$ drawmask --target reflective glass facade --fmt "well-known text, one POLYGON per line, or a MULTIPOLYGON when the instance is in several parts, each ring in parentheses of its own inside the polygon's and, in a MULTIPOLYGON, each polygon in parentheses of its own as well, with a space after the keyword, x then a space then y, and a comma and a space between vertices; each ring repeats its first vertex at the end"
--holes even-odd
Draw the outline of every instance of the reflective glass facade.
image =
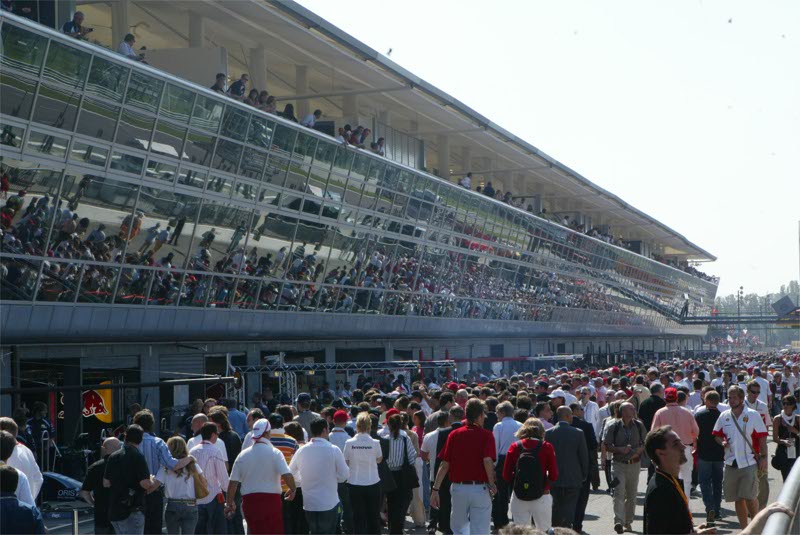
POLYGON ((2 299, 158 307, 198 307, 535 321, 680 329, 663 314, 679 312, 687 294, 697 313, 707 312, 717 286, 641 256, 572 231, 444 181, 364 151, 338 145, 332 139, 100 49, 9 17, 3 17, 0 74, 0 164, 11 185, 3 212, 2 299))

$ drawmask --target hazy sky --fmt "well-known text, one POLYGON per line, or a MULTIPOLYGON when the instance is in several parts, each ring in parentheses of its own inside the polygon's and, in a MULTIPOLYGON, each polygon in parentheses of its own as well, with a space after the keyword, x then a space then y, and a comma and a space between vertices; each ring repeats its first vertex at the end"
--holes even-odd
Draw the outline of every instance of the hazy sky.
POLYGON ((734 293, 741 284, 747 292, 767 293, 798 277, 800 205, 800 1, 654 1, 406 0, 401 2, 300 0, 301 4, 378 51, 393 49, 391 59, 680 233, 720 259, 700 269, 722 277, 719 295, 734 293))

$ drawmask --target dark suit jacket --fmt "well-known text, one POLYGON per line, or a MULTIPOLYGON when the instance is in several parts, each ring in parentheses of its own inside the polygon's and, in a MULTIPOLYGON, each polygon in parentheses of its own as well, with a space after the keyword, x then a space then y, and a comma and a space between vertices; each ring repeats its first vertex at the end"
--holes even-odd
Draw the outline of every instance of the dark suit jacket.
POLYGON ((641 403, 638 412, 638 416, 644 425, 646 430, 650 431, 655 413, 666 405, 666 401, 660 397, 652 395, 641 403))
MULTIPOLYGON (((670 534, 690 534, 693 530, 692 520, 686 505, 675 485, 657 470, 648 483, 644 506, 644 533, 649 535, 670 534)), ((682 485, 682 480, 678 479, 679 484, 682 485)))
POLYGON ((588 451, 596 451, 598 447, 598 443, 596 437, 593 426, 584 420, 573 416, 572 426, 578 428, 583 432, 588 451))
POLYGON ((582 430, 560 421, 557 425, 545 432, 545 440, 554 446, 558 470, 558 478, 550 487, 580 488, 589 475, 588 449, 582 430))

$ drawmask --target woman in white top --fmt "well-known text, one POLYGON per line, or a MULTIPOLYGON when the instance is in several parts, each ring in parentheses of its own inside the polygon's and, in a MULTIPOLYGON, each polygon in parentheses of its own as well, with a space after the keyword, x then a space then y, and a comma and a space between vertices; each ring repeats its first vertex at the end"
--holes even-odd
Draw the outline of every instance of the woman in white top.
MULTIPOLYGON (((194 534, 196 524, 198 520, 198 515, 193 474, 197 473, 203 478, 202 471, 196 462, 191 462, 186 467, 176 470, 168 470, 165 466, 161 467, 155 478, 164 488, 167 501, 165 516, 166 527, 169 534, 194 534)), ((188 454, 186 443, 182 437, 176 436, 167 440, 167 445, 173 457, 177 459, 185 458, 188 454)))
POLYGON ((358 414, 356 421, 357 436, 346 441, 343 453, 350 470, 350 476, 348 480, 353 518, 353 534, 373 534, 382 532, 379 518, 380 500, 380 479, 378 471, 378 465, 382 460, 382 454, 379 441, 370 437, 371 419, 367 411, 358 414))

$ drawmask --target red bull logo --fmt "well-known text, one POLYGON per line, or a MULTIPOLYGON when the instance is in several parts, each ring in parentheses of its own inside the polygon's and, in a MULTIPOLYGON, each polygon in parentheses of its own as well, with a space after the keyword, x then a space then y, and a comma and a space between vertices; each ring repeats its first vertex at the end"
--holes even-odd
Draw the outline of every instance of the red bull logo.
MULTIPOLYGON (((84 417, 96 416, 101 422, 110 423, 112 418, 112 391, 108 389, 100 390, 88 390, 82 393, 83 406, 82 413, 84 417)), ((111 384, 107 381, 100 384, 111 384)))

